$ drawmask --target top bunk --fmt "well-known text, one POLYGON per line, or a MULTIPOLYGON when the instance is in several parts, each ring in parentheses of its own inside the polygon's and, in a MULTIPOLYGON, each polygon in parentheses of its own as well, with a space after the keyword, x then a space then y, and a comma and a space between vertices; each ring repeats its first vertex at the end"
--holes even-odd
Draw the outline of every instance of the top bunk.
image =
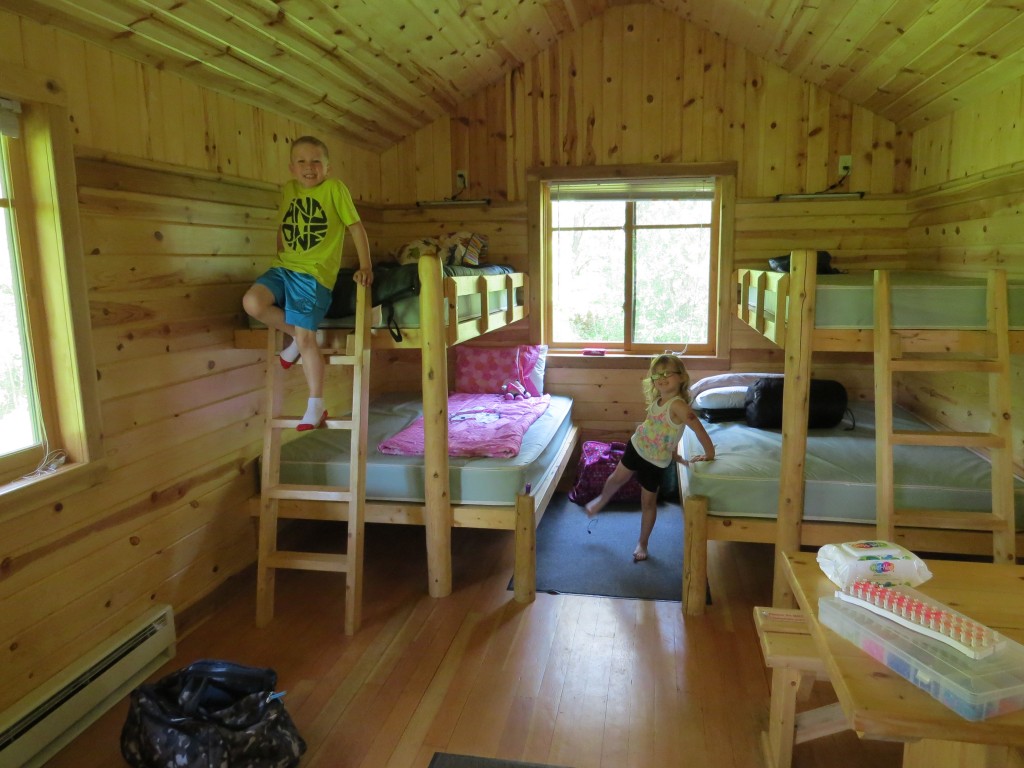
MULTIPOLYGON (((920 271, 865 271, 836 274, 816 274, 816 251, 799 250, 791 253, 791 273, 750 269, 737 270, 737 314, 742 321, 777 346, 786 347, 788 326, 803 325, 813 351, 852 352, 873 352, 874 347, 873 329, 877 323, 876 297, 883 290, 889 294, 891 309, 889 326, 902 343, 921 352, 971 348, 985 349, 990 328, 988 315, 989 291, 993 289, 993 274, 920 271)), ((1024 280, 1007 280, 1006 293, 1009 338, 1012 352, 1024 352, 1024 280)))
MULTIPOLYGON (((529 277, 504 265, 495 264, 465 265, 448 265, 436 254, 423 254, 414 264, 374 266, 374 306, 370 344, 376 349, 421 349, 431 343, 449 347, 497 330, 527 317, 529 312, 529 277)), ((320 326, 322 348, 343 350, 355 326, 354 305, 355 287, 348 272, 343 271, 335 287, 332 308, 320 326)), ((250 328, 236 331, 235 346, 241 348, 265 348, 267 344, 267 329, 256 321, 250 321, 250 328)))

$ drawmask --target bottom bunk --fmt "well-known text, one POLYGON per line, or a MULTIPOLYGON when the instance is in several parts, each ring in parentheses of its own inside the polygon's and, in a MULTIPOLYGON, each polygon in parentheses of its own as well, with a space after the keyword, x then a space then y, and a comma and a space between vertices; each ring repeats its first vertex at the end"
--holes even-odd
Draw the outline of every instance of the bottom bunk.
MULTIPOLYGON (((533 599, 535 589, 535 529, 572 455, 579 433, 572 421, 572 400, 566 397, 551 395, 548 407, 524 433, 518 455, 508 458, 448 457, 452 526, 516 531, 515 598, 522 603, 533 599)), ((388 394, 374 400, 368 409, 365 522, 425 525, 424 489, 427 477, 424 456, 383 454, 377 446, 423 415, 422 396, 388 394)), ((308 487, 349 485, 350 454, 348 436, 327 430, 313 430, 281 447, 280 470, 282 483, 308 487)), ((281 501, 278 516, 346 520, 345 503, 307 505, 299 501, 281 501)), ((449 413, 449 419, 459 418, 456 413, 449 413)))
MULTIPOLYGON (((781 461, 781 430, 751 428, 741 421, 726 421, 704 425, 716 446, 716 460, 678 467, 684 521, 683 606, 686 613, 697 614, 703 610, 707 584, 707 547, 710 540, 775 543, 781 461)), ((810 546, 875 537, 875 441, 874 416, 871 404, 857 403, 850 405, 850 414, 834 429, 809 429, 804 467, 805 481, 804 512, 800 529, 801 544, 810 546)), ((991 510, 990 463, 976 452, 963 448, 895 446, 896 504, 925 509, 955 507, 960 510, 991 510)), ((991 556, 991 534, 973 531, 896 527, 896 541, 916 552, 991 556)), ((1024 542, 1024 482, 1016 478, 1014 492, 1019 548, 1024 542)), ((926 429, 930 428, 907 410, 894 408, 895 429, 926 429)), ((689 431, 683 438, 683 458, 703 451, 689 431)))

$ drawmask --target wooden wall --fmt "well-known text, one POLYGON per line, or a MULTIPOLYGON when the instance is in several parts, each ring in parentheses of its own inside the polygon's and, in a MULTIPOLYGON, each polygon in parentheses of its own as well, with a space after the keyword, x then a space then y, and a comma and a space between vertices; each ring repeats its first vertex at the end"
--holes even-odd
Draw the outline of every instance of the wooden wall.
MULTIPOLYGON (((166 163, 198 170, 277 184, 286 179, 290 139, 308 133, 321 133, 293 119, 256 108, 231 97, 201 88, 172 73, 125 58, 79 38, 0 9, 0 64, 7 61, 38 71, 57 80, 67 92, 75 145, 99 151, 166 163)), ((377 154, 353 146, 337 137, 321 135, 330 148, 334 174, 346 180, 358 201, 379 199, 380 162, 377 154)))
MULTIPOLYGON (((1024 279, 1024 166, 1019 162, 917 191, 908 201, 908 253, 912 259, 931 258, 942 269, 952 271, 983 271, 989 268, 1004 268, 1019 281, 1024 279)), ((988 377, 975 374, 903 375, 900 382, 901 400, 916 411, 935 421, 963 430, 988 428, 988 377)), ((1019 354, 1012 357, 1012 411, 1014 418, 1013 456, 1017 467, 1024 467, 1024 358, 1019 354)))
MULTIPOLYGON (((7 62, 55 79, 66 92, 77 162, 81 224, 107 472, 99 485, 44 506, 0 509, 0 662, 5 684, 0 692, 0 712, 154 604, 168 602, 181 612, 254 561, 255 545, 246 502, 256 492, 255 459, 261 451, 263 352, 233 349, 233 329, 243 324, 240 297, 253 278, 266 267, 273 253, 277 186, 287 175, 288 139, 311 131, 306 126, 197 87, 169 73, 116 56, 103 49, 0 10, 0 91, 7 62)), ((379 195, 378 157, 326 135, 336 173, 349 182, 356 197, 366 201, 379 195)))
MULTIPOLYGON (((739 169, 735 264, 764 264, 768 257, 799 247, 827 249, 851 267, 901 263, 906 257, 904 192, 909 180, 911 139, 890 122, 799 80, 669 12, 650 5, 614 6, 459 107, 455 116, 438 120, 382 154, 382 201, 396 205, 451 196, 456 169, 469 171, 469 198, 489 197, 525 207, 526 170, 538 166, 574 166, 737 160, 739 169), (849 188, 873 193, 868 201, 837 203, 775 203, 775 193, 823 190, 835 181, 839 155, 854 156, 849 188)), ((643 415, 638 362, 559 359, 550 361, 548 379, 553 390, 574 396, 584 436, 627 433, 643 415)), ((750 370, 781 369, 779 352, 734 320, 732 366, 750 370)), ((862 361, 849 372, 859 396, 870 396, 870 376, 864 377, 862 361)), ((525 251, 525 214, 521 232, 516 221, 502 234, 522 239, 512 249, 525 251)), ((693 375, 717 372, 693 363, 693 375)))
POLYGON ((471 196, 523 201, 526 169, 534 167, 733 160, 739 161, 738 197, 773 196, 779 192, 820 191, 836 181, 839 155, 854 156, 849 188, 880 194, 906 191, 909 179, 911 138, 890 122, 805 82, 654 5, 611 6, 604 15, 587 23, 462 105, 455 116, 434 123, 382 154, 382 202, 402 203, 451 195, 455 170, 468 170, 471 196))
MULTIPOLYGON (((1001 266, 1024 279, 1024 76, 968 103, 955 112, 918 130, 913 137, 913 164, 908 205, 908 252, 913 259, 933 258, 942 269, 963 270, 1001 266)), ((980 378, 963 375, 904 377, 902 399, 927 416, 962 430, 976 424, 980 414, 987 414, 987 391, 980 378)), ((1024 360, 1018 355, 1013 358, 1014 458, 1018 466, 1024 465, 1024 360)))

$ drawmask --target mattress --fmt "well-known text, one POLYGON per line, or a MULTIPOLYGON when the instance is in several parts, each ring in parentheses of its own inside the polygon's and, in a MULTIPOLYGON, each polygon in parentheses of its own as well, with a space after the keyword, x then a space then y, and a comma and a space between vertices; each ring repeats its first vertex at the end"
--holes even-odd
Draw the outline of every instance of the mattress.
MULTIPOLYGON (((944 329, 949 328, 970 330, 986 328, 986 281, 982 278, 919 272, 891 272, 890 276, 892 301, 892 324, 894 328, 944 329)), ((841 275, 821 275, 817 277, 815 327, 837 329, 871 328, 873 324, 873 272, 855 272, 841 275)), ((1011 328, 1024 328, 1024 284, 1011 283, 1009 287, 1009 324, 1011 328)), ((771 314, 776 312, 775 295, 765 294, 765 310, 771 314)), ((749 302, 753 307, 755 292, 751 287, 749 302)))
MULTIPOLYGON (((873 522, 875 518, 875 436, 872 404, 854 403, 851 407, 855 428, 849 415, 834 429, 809 430, 805 466, 805 520, 840 522, 873 522)), ((708 496, 710 513, 755 518, 776 517, 781 466, 781 431, 747 427, 742 421, 704 425, 716 447, 716 460, 686 467, 690 494, 708 496)), ((969 449, 940 447, 894 446, 895 506, 899 507, 976 510, 991 510, 990 463, 969 449)), ((894 411, 894 428, 898 430, 930 428, 906 410, 896 407, 894 411)), ((1015 505, 1018 530, 1024 530, 1024 483, 1018 478, 1015 482, 1015 505)), ((703 452, 693 433, 687 429, 683 439, 683 457, 703 452)))
MULTIPOLYGON (((523 492, 527 485, 538 485, 556 456, 559 448, 572 425, 572 399, 552 394, 549 407, 526 432, 518 456, 511 458, 449 458, 450 499, 456 504, 505 505, 514 503, 516 494, 523 492)), ((425 474, 423 457, 384 455, 377 450, 377 445, 384 439, 393 435, 422 414, 422 403, 418 395, 391 395, 380 396, 372 402, 369 409, 368 454, 366 473, 366 499, 371 500, 406 502, 422 502, 424 498, 425 474)), ((281 483, 349 486, 349 432, 345 430, 314 430, 281 447, 281 483)))

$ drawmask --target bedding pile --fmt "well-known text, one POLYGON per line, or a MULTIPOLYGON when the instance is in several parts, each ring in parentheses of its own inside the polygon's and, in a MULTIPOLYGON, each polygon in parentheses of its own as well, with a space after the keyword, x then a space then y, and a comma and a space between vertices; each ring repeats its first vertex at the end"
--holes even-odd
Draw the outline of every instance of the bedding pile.
MULTIPOLYGON (((550 402, 550 395, 510 400, 501 395, 487 394, 454 393, 449 396, 448 423, 450 456, 505 458, 518 456, 525 432, 546 410, 550 402)), ((424 418, 420 416, 408 426, 393 436, 381 441, 377 448, 382 454, 417 456, 424 454, 424 418)))

